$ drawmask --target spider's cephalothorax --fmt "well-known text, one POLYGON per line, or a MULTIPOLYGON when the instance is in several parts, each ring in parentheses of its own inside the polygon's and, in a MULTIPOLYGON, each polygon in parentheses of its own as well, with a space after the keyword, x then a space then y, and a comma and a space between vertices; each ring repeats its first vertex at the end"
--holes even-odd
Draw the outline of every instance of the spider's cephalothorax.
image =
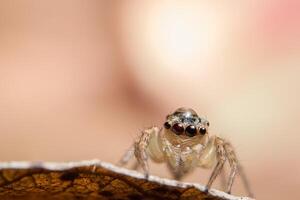
MULTIPOLYGON (((199 117, 193 109, 187 108, 179 108, 167 116, 162 128, 154 126, 143 130, 141 136, 136 140, 132 146, 121 159, 120 164, 126 164, 134 154, 136 158, 138 166, 142 168, 147 177, 149 172, 148 163, 149 156, 154 161, 159 163, 166 162, 166 163, 174 177, 174 178, 179 179, 184 175, 196 167, 211 168, 215 165, 210 178, 206 186, 208 190, 221 171, 226 160, 229 162, 231 169, 226 189, 228 193, 230 193, 234 178, 238 169, 241 170, 233 148, 231 144, 225 140, 217 136, 210 135, 208 130, 209 122, 204 118, 199 117)), ((247 188, 248 185, 245 176, 241 173, 243 179, 247 188)), ((248 191, 251 197, 250 187, 248 187, 248 191)))

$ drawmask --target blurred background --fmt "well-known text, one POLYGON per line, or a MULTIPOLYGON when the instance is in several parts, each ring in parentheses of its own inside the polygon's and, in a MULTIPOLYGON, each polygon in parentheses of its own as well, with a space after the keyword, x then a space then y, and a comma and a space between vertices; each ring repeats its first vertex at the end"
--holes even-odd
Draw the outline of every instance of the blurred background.
MULTIPOLYGON (((145 1, 133 0, 125 1, 73 0, 53 1, 23 0, 0 1, 0 131, 1 137, 0 160, 66 161, 98 158, 115 164, 143 128, 153 125, 162 125, 167 114, 182 106, 194 108, 200 116, 206 117, 210 122, 210 132, 221 136, 231 141, 236 148, 237 153, 248 175, 257 199, 299 199, 300 175, 299 137, 300 101, 300 2, 296 0, 197 1, 145 1)), ((198 169, 186 177, 183 181, 206 183, 211 170, 198 169)), ((152 174, 164 177, 170 177, 165 166, 151 163, 150 168, 152 174)), ((239 195, 246 194, 239 179, 235 182, 233 193, 239 195)))

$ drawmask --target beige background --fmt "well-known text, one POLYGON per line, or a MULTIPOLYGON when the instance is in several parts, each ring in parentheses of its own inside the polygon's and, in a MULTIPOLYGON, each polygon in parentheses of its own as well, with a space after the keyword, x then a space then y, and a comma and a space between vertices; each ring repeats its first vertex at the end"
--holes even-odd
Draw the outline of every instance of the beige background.
MULTIPOLYGON (((65 161, 97 158, 106 161, 115 163, 133 140, 141 129, 150 125, 161 125, 166 114, 181 106, 191 107, 198 111, 199 115, 207 117, 211 124, 211 134, 217 134, 233 142, 239 157, 248 174, 257 198, 274 200, 289 199, 299 199, 300 175, 299 145, 300 93, 300 5, 298 0, 248 0, 241 2, 229 1, 75 1, 2 0, 0 4, 0 132, 1 136, 0 155, 1 161, 18 160, 36 160, 65 161)), ((210 171, 198 169, 184 179, 188 181, 206 183, 210 171)), ((164 165, 151 164, 151 172, 162 177, 170 177, 164 165)), ((237 180, 233 193, 242 195, 246 193, 237 180)))

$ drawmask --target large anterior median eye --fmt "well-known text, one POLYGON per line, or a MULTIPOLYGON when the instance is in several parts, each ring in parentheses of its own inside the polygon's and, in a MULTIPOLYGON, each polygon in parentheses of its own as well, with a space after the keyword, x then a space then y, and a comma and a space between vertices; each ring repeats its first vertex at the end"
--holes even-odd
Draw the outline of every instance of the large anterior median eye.
POLYGON ((184 128, 182 124, 178 123, 174 123, 176 124, 173 124, 172 129, 173 132, 178 135, 182 134, 184 132, 184 128))
POLYGON ((196 127, 192 125, 188 126, 185 130, 186 135, 190 137, 192 137, 196 135, 197 131, 196 127))

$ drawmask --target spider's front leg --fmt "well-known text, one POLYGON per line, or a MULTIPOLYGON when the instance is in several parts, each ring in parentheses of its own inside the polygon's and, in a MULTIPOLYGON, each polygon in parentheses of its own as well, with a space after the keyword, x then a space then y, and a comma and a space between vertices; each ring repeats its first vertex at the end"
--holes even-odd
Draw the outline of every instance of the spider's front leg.
POLYGON ((226 156, 228 159, 230 166, 231 169, 228 182, 227 185, 227 192, 231 194, 231 190, 233 182, 237 172, 239 172, 239 174, 241 177, 245 188, 248 193, 248 196, 253 198, 254 196, 247 178, 241 165, 238 160, 233 147, 230 143, 226 142, 224 143, 224 147, 226 154, 226 156))
MULTIPOLYGON (((119 166, 123 166, 125 165, 133 158, 134 154, 134 144, 132 144, 129 149, 125 152, 121 159, 118 161, 117 165, 119 166)), ((139 165, 136 159, 135 162, 133 166, 132 165, 131 169, 136 170, 139 168, 139 165)))
POLYGON ((126 165, 130 160, 133 156, 134 154, 134 145, 131 145, 130 148, 129 148, 118 162, 117 165, 122 166, 126 165))
POLYGON ((151 138, 157 138, 158 134, 159 134, 160 130, 159 128, 154 126, 155 127, 148 128, 142 131, 142 133, 140 136, 131 146, 125 153, 122 157, 120 161, 119 160, 118 165, 122 166, 128 163, 130 159, 134 157, 135 155, 137 163, 134 165, 133 169, 137 169, 140 166, 143 170, 147 178, 149 169, 147 159, 148 161, 148 154, 147 156, 148 150, 147 152, 151 138))
POLYGON ((134 143, 134 154, 138 162, 138 163, 142 168, 144 172, 146 178, 148 178, 149 174, 148 158, 147 149, 149 145, 150 139, 153 134, 157 134, 159 132, 159 128, 157 127, 152 127, 142 131, 142 133, 138 140, 134 143))
POLYGON ((250 197, 253 197, 253 194, 248 183, 248 181, 243 171, 241 166, 238 162, 238 160, 233 147, 230 143, 221 138, 217 137, 215 137, 215 143, 217 154, 217 160, 218 160, 217 164, 214 169, 210 178, 207 185, 207 190, 209 189, 216 178, 220 173, 226 160, 228 160, 231 169, 230 172, 229 178, 227 184, 226 192, 230 194, 234 179, 238 170, 240 170, 244 184, 248 193, 250 197))
POLYGON ((226 156, 224 146, 224 142, 221 138, 215 137, 214 139, 214 143, 216 147, 217 164, 213 170, 213 171, 206 186, 206 190, 208 191, 211 188, 212 184, 216 178, 220 173, 222 170, 224 164, 226 160, 226 156))
POLYGON ((226 154, 226 156, 228 160, 231 170, 230 171, 229 179, 227 184, 227 188, 226 192, 230 194, 234 179, 236 175, 238 162, 237 158, 232 145, 230 143, 226 142, 223 143, 226 154))

